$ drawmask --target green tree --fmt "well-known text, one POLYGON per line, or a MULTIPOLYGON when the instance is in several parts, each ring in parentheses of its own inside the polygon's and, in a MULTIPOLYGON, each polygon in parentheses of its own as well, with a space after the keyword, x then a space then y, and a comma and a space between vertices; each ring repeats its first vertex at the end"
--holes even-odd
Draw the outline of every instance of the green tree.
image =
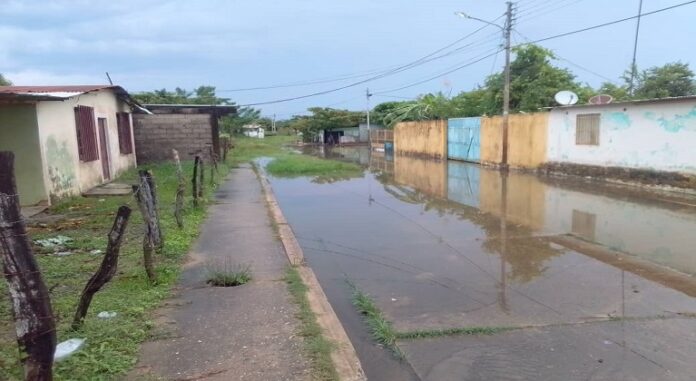
POLYGON ((253 123, 259 119, 261 111, 257 109, 250 107, 243 107, 238 109, 236 115, 232 116, 226 116, 222 118, 222 130, 227 133, 232 134, 237 134, 242 132, 243 126, 249 124, 253 123))
POLYGON ((191 92, 178 87, 171 91, 163 89, 146 92, 136 93, 132 96, 142 104, 199 104, 222 105, 234 105, 228 98, 221 98, 216 95, 216 88, 213 86, 200 86, 191 92))
POLYGON ((694 80, 694 73, 687 63, 675 62, 658 67, 653 67, 643 71, 636 77, 637 81, 634 94, 634 98, 645 99, 684 96, 696 94, 696 84, 694 80))
POLYGON ((4 77, 2 73, 0 73, 0 86, 11 86, 13 83, 9 80, 4 77))
POLYGON ((622 101, 630 99, 629 89, 627 85, 620 85, 613 83, 609 82, 605 82, 599 87, 598 92, 600 94, 604 94, 611 95, 615 101, 622 101))
POLYGON ((329 108, 315 107, 307 109, 313 114, 308 116, 300 116, 293 118, 289 126, 295 130, 302 133, 304 141, 312 141, 320 131, 327 129, 336 128, 356 127, 365 120, 365 115, 361 112, 329 108))

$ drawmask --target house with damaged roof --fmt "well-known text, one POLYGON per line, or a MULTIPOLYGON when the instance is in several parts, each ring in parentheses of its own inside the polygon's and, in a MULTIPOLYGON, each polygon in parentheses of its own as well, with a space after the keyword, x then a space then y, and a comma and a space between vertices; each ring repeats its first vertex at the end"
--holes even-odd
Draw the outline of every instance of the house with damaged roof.
POLYGON ((59 198, 80 194, 102 183, 107 182, 129 168, 136 166, 136 156, 134 148, 132 122, 132 111, 143 108, 121 87, 112 85, 88 85, 84 86, 0 86, 0 151, 12 151, 15 156, 15 172, 21 205, 49 204, 59 198))

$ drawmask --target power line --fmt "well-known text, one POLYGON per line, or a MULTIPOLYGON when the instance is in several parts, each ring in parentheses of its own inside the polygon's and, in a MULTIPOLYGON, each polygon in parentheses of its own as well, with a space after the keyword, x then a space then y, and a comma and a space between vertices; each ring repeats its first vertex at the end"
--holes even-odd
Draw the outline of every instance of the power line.
POLYGON ((437 59, 453 54, 457 49, 451 52, 429 59, 437 54, 450 48, 456 45, 486 28, 490 25, 485 25, 445 46, 434 51, 416 60, 369 78, 332 89, 321 91, 299 96, 275 100, 262 102, 251 103, 239 105, 241 107, 255 106, 279 103, 323 95, 363 84, 378 79, 401 72, 431 61, 437 59))
POLYGON ((374 94, 383 94, 397 91, 412 87, 424 83, 434 80, 443 76, 457 71, 482 61, 486 59, 494 56, 504 50, 499 48, 493 52, 484 56, 468 62, 462 65, 458 66, 453 69, 438 74, 429 78, 412 83, 398 88, 377 92, 374 94))
POLYGON ((527 45, 531 44, 535 44, 546 41, 559 38, 592 30, 624 22, 642 17, 648 16, 663 12, 691 4, 696 3, 696 0, 686 2, 663 8, 653 11, 637 15, 592 26, 573 31, 563 33, 543 38, 518 45, 517 46, 527 45))
POLYGON ((545 10, 543 10, 543 9, 538 12, 532 12, 527 14, 520 18, 525 21, 529 21, 535 19, 539 17, 559 10, 579 3, 585 0, 574 0, 569 3, 564 4, 556 7, 545 10))

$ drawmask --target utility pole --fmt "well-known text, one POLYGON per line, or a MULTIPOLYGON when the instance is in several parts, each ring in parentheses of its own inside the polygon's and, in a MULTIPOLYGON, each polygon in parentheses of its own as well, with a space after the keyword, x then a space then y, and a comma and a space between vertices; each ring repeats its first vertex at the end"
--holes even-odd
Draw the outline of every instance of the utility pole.
POLYGON ((510 70, 511 42, 511 34, 513 18, 513 2, 507 2, 506 21, 503 30, 505 41, 505 58, 504 81, 503 119, 502 150, 501 167, 504 171, 508 169, 508 137, 509 119, 510 97, 510 79, 511 75, 510 70))
POLYGON ((276 132, 276 115, 274 112, 273 116, 272 125, 272 131, 275 132, 276 132))
POLYGON ((639 39, 639 33, 640 29, 642 12, 643 0, 639 0, 639 7, 636 28, 634 46, 632 62, 631 69, 631 74, 629 88, 629 93, 632 97, 634 93, 634 81, 637 74, 636 60, 637 56, 637 51, 639 39))
POLYGON ((369 135, 370 129, 370 98, 372 95, 369 90, 369 88, 367 88, 366 91, 366 113, 367 117, 366 117, 368 133, 369 135))

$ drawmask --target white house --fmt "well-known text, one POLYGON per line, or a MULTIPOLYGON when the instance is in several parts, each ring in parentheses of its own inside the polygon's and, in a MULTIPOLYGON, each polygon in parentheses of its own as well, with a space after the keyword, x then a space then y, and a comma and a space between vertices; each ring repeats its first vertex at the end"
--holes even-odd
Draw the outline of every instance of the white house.
POLYGON ((690 96, 614 103, 601 105, 579 105, 554 108, 550 113, 548 129, 547 161, 551 163, 574 164, 598 167, 614 167, 683 173, 696 176, 696 96, 690 96))
POLYGON ((85 86, 0 86, 0 150, 15 152, 15 171, 21 205, 47 203, 65 196, 80 194, 101 183, 108 181, 127 169, 136 166, 132 127, 131 108, 139 106, 122 87, 109 85, 89 85, 85 86))
POLYGON ((263 139, 265 136, 265 132, 264 128, 260 125, 256 124, 248 124, 243 126, 243 134, 248 137, 251 137, 263 139))

